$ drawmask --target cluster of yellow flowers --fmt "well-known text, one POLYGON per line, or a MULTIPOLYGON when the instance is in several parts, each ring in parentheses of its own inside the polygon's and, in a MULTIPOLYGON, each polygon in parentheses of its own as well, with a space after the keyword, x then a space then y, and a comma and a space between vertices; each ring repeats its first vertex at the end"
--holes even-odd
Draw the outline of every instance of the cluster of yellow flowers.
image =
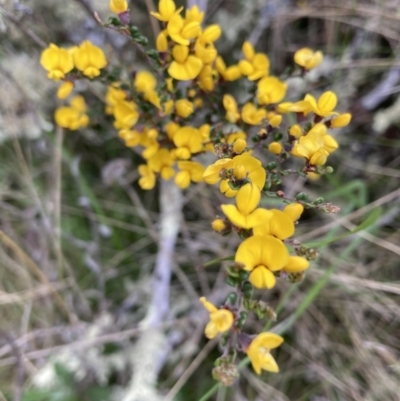
MULTIPOLYGON (((352 115, 336 113, 337 98, 334 92, 326 91, 318 99, 307 93, 302 101, 292 102, 284 101, 288 87, 284 81, 270 74, 270 63, 266 54, 256 52, 252 44, 246 41, 242 47, 243 57, 235 64, 227 66, 214 45, 221 35, 221 28, 216 24, 202 28, 204 14, 196 5, 181 15, 183 7, 177 9, 173 0, 159 0, 158 11, 150 13, 162 23, 162 29, 156 40, 157 51, 144 52, 152 63, 153 71, 137 71, 132 82, 115 81, 102 73, 108 85, 105 97, 105 113, 112 117, 115 128, 127 147, 138 148, 145 162, 138 166, 140 188, 147 190, 154 188, 158 177, 164 180, 173 179, 180 188, 185 189, 192 183, 205 182, 211 185, 219 183, 219 190, 228 198, 234 198, 235 203, 220 205, 225 218, 218 217, 212 224, 213 230, 225 235, 235 230, 243 241, 238 247, 228 277, 238 296, 234 296, 219 309, 202 297, 200 300, 210 314, 210 321, 205 330, 206 337, 213 338, 219 334, 236 339, 238 349, 247 353, 256 372, 260 374, 262 369, 277 373, 278 367, 269 351, 282 343, 283 338, 273 333, 262 333, 257 336, 248 336, 243 330, 248 310, 262 316, 265 311, 259 302, 251 299, 253 287, 260 289, 270 289, 275 286, 277 278, 300 274, 309 267, 310 256, 294 250, 295 254, 290 254, 287 244, 305 207, 316 207, 317 203, 308 203, 301 197, 287 199, 281 191, 274 192, 274 196, 281 197, 287 204, 283 210, 265 208, 260 205, 262 195, 281 183, 286 170, 279 170, 278 165, 292 156, 302 159, 304 164, 297 171, 302 175, 328 173, 328 168, 323 168, 329 155, 339 146, 328 130, 348 125, 352 115), (250 95, 245 101, 227 93, 227 81, 246 80, 250 95), (218 160, 204 168, 201 155, 205 153, 212 153, 218 160), (296 118, 295 124, 285 115, 296 118)), ((86 40, 79 46, 66 50, 52 44, 42 53, 41 64, 47 70, 49 79, 65 81, 58 90, 58 97, 64 99, 72 92, 75 80, 83 78, 95 79, 108 64, 103 51, 86 40)), ((68 107, 61 107, 56 110, 55 119, 59 126, 74 130, 89 124, 84 97, 75 96, 68 107)), ((129 25, 127 0, 110 0, 110 9, 119 16, 107 25, 132 39, 142 50, 146 42, 138 33, 137 28, 129 25)), ((293 72, 302 75, 323 61, 322 52, 304 48, 295 52, 294 61, 299 67, 293 72)))

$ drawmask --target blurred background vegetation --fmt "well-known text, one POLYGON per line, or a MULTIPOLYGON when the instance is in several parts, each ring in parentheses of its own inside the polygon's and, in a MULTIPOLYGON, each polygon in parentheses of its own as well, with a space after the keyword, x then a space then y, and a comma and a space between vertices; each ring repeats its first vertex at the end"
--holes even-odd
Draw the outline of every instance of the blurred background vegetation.
MULTIPOLYGON (((342 208, 335 216, 313 211, 304 212, 296 233, 298 240, 319 245, 320 255, 301 284, 292 285, 281 280, 273 291, 265 291, 258 295, 276 309, 279 304, 278 326, 284 333, 285 343, 275 354, 282 373, 258 376, 246 365, 241 371, 241 379, 231 388, 215 387, 210 371, 219 353, 216 341, 207 342, 202 333, 208 315, 199 307, 198 297, 203 294, 220 303, 229 291, 221 264, 201 268, 206 261, 233 255, 237 240, 232 237, 223 238, 211 232, 210 221, 217 215, 222 198, 218 191, 203 184, 191 186, 184 194, 183 220, 174 255, 168 316, 162 327, 164 354, 155 361, 135 346, 143 332, 140 323, 145 316, 152 295, 150 283, 157 252, 159 205, 157 190, 145 192, 138 188, 136 167, 141 159, 118 139, 111 121, 104 118, 102 98, 106 89, 98 84, 80 83, 76 90, 83 92, 90 107, 91 126, 83 130, 63 135, 55 129, 52 115, 57 104, 56 87, 39 65, 40 50, 51 42, 68 47, 87 38, 104 49, 113 67, 126 66, 125 77, 147 65, 126 39, 100 27, 92 16, 95 10, 104 21, 109 17, 108 0, 0 0, 0 400, 74 401, 93 400, 153 401, 160 400, 273 401, 400 400, 400 233, 400 150, 400 85, 400 5, 398 0, 335 1, 253 0, 208 0, 206 23, 220 23, 224 33, 216 46, 228 63, 239 59, 242 41, 249 40, 270 57, 273 74, 279 75, 291 64, 294 51, 304 46, 324 51, 325 61, 304 80, 291 80, 289 94, 333 90, 340 97, 339 110, 353 113, 352 124, 336 134, 341 148, 328 160, 336 172, 317 181, 305 182, 302 178, 286 183, 285 192, 294 194, 302 189, 313 199, 320 196, 342 208), (367 228, 337 241, 327 242, 363 223, 376 210, 380 214, 367 228), (149 383, 134 383, 137 365, 149 370, 149 383), (144 385, 149 393, 138 399, 128 396, 127 388, 144 385)), ((152 0, 137 0, 130 5, 132 22, 154 43, 152 24, 148 12, 154 5, 152 0)), ((148 335, 149 346, 160 347, 157 339, 148 335)), ((256 320, 248 322, 255 332, 262 329, 256 320)))

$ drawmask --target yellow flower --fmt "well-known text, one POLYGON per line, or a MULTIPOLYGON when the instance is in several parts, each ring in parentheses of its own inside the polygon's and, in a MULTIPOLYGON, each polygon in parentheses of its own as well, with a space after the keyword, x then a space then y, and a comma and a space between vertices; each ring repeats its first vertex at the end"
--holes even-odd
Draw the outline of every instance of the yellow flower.
POLYGON ((153 189, 155 185, 156 181, 156 176, 152 170, 150 169, 148 165, 139 165, 138 170, 138 171, 141 177, 139 180, 139 185, 142 189, 147 190, 153 189))
POLYGON ((219 333, 223 333, 229 330, 232 326, 234 322, 234 317, 231 311, 224 309, 218 309, 204 297, 200 297, 200 301, 210 314, 210 322, 206 325, 205 332, 206 337, 210 339, 216 337, 219 333))
POLYGON ((200 34, 201 30, 200 24, 196 21, 187 22, 178 14, 174 14, 169 20, 167 27, 167 31, 172 40, 181 45, 189 46, 191 40, 195 38, 200 34))
POLYGON ((190 159, 193 153, 197 153, 201 151, 203 147, 202 142, 202 136, 198 129, 188 126, 186 127, 179 128, 173 137, 173 142, 177 148, 175 153, 177 158, 185 160, 190 159))
POLYGON ((350 113, 347 113, 339 115, 338 116, 331 119, 330 123, 330 127, 333 128, 341 128, 346 126, 350 123, 352 116, 350 113))
POLYGON ((242 120, 248 124, 253 125, 260 125, 262 121, 266 118, 266 110, 261 108, 257 108, 253 103, 246 103, 243 107, 241 113, 242 120))
POLYGON ((199 75, 198 76, 198 81, 199 87, 203 90, 208 92, 212 92, 214 90, 215 86, 215 72, 212 67, 211 65, 204 65, 199 75))
MULTIPOLYGON (((264 187, 266 178, 266 172, 261 163, 258 159, 251 156, 247 153, 246 153, 233 157, 234 165, 234 169, 237 166, 242 165, 246 172, 246 176, 249 181, 253 184, 257 186, 260 190, 264 187)), ((237 195, 238 191, 231 188, 227 180, 222 180, 220 186, 220 190, 225 196, 229 197, 233 197, 237 195)))
POLYGON ((237 139, 236 139, 233 145, 232 149, 235 153, 239 155, 239 154, 243 153, 247 146, 247 143, 245 139, 239 138, 237 139))
POLYGON ((171 121, 167 123, 165 127, 166 133, 169 139, 172 140, 176 132, 179 130, 180 126, 176 123, 172 121, 171 121))
POLYGON ((252 284, 257 288, 266 288, 270 289, 274 287, 276 283, 276 279, 273 272, 281 270, 286 266, 289 260, 289 254, 287 249, 281 240, 269 235, 265 236, 254 235, 248 238, 239 245, 235 255, 235 262, 242 264, 245 270, 251 271, 249 279, 252 284))
POLYGON ((118 14, 122 13, 128 10, 128 4, 127 0, 110 0, 109 6, 112 12, 118 14))
POLYGON ((66 128, 72 130, 76 130, 82 127, 86 127, 89 122, 89 118, 86 114, 86 109, 87 109, 85 101, 82 96, 75 96, 71 101, 69 107, 61 107, 56 110, 54 115, 56 123, 61 127, 66 128))
POLYGON ((270 353, 270 350, 276 348, 280 346, 284 340, 281 336, 270 332, 263 332, 256 336, 250 344, 246 351, 247 354, 252 364, 254 370, 259 376, 262 370, 264 370, 275 373, 279 372, 279 368, 275 360, 270 353))
POLYGON ((218 183, 221 179, 221 178, 220 174, 223 169, 230 169, 234 168, 235 164, 234 160, 229 158, 221 158, 223 159, 218 159, 215 163, 211 165, 206 168, 203 177, 204 181, 208 184, 212 185, 218 183))
POLYGON ((270 65, 268 57, 262 53, 255 53, 253 46, 250 42, 246 41, 243 45, 242 48, 245 58, 244 60, 240 60, 238 64, 241 74, 248 77, 248 79, 252 81, 257 80, 269 74, 269 65, 270 65))
POLYGON ((205 28, 205 29, 199 36, 199 41, 203 42, 204 43, 213 43, 217 40, 218 40, 221 35, 222 31, 220 26, 218 24, 214 24, 205 28))
POLYGON ((172 17, 173 16, 178 14, 182 11, 183 7, 180 7, 177 11, 175 4, 173 0, 160 0, 158 6, 158 8, 159 12, 150 12, 150 14, 156 18, 161 21, 168 22, 172 17))
POLYGON ((267 221, 272 216, 271 212, 265 209, 257 207, 261 197, 260 190, 258 187, 248 182, 237 191, 236 200, 236 205, 221 205, 221 208, 229 220, 238 227, 248 229, 252 228, 267 221))
POLYGON ((254 228, 253 233, 260 236, 271 235, 276 237, 282 240, 286 239, 292 236, 295 231, 294 222, 291 216, 283 211, 276 209, 271 209, 270 211, 272 214, 271 218, 266 222, 254 228))
POLYGON ((310 106, 312 111, 319 116, 326 117, 333 114, 338 114, 333 111, 337 104, 337 97, 335 93, 331 91, 327 91, 322 94, 317 101, 312 95, 307 94, 304 99, 304 101, 308 102, 310 106))
POLYGON ((137 107, 135 103, 131 101, 124 100, 117 103, 114 107, 113 112, 115 120, 114 127, 118 129, 130 129, 135 125, 139 118, 139 113, 137 107))
POLYGON ((273 142, 268 145, 268 150, 272 153, 276 155, 279 155, 283 150, 283 146, 278 142, 273 142))
POLYGON ((175 102, 175 110, 177 115, 181 117, 186 118, 190 116, 193 112, 194 108, 193 103, 186 99, 181 99, 175 102))
POLYGON ((288 273, 296 273, 301 272, 305 270, 309 267, 309 261, 303 257, 297 256, 289 256, 289 260, 288 262, 282 270, 288 273))
POLYGON ((192 55, 189 55, 189 49, 187 46, 179 45, 175 45, 172 50, 172 54, 174 59, 171 63, 168 69, 168 72, 171 77, 178 80, 192 80, 198 76, 203 66, 203 62, 198 58, 192 55))
POLYGON ((282 120, 282 115, 276 114, 272 116, 267 115, 269 125, 273 127, 274 128, 278 127, 281 124, 282 120))
POLYGON ((149 167, 153 172, 160 173, 161 179, 167 180, 171 179, 175 174, 173 167, 174 161, 172 157, 170 152, 166 149, 162 148, 157 151, 153 156, 149 158, 147 162, 149 167))
POLYGON ((299 50, 294 54, 294 59, 295 63, 301 66, 306 70, 310 70, 320 65, 323 59, 323 55, 321 51, 314 52, 314 51, 308 48, 303 48, 299 50))
POLYGON ((226 65, 222 57, 218 56, 216 60, 216 68, 219 74, 227 81, 234 81, 240 78, 241 78, 241 72, 238 66, 239 65, 233 65, 229 67, 226 67, 226 65))
POLYGON ((214 231, 219 232, 221 232, 226 229, 226 225, 223 219, 218 218, 214 220, 213 220, 211 224, 212 227, 214 231))
POLYGON ((263 78, 259 81, 257 86, 258 90, 257 97, 259 103, 263 105, 267 105, 280 102, 286 95, 287 84, 284 83, 277 78, 268 76, 263 78))
POLYGON ((183 189, 187 188, 190 184, 191 181, 198 183, 203 181, 204 166, 199 163, 190 161, 177 161, 177 165, 180 171, 175 175, 175 181, 176 185, 183 189))
POLYGON ((74 67, 74 62, 71 53, 64 49, 58 47, 54 44, 50 44, 41 54, 40 63, 45 70, 48 71, 48 78, 58 81, 64 78, 67 73, 71 71, 74 67))
POLYGON ((126 129, 123 129, 118 132, 118 136, 122 139, 127 147, 134 147, 140 144, 141 140, 141 134, 139 131, 126 129))
POLYGON ((107 61, 103 50, 93 44, 87 40, 82 43, 73 53, 74 62, 76 68, 91 79, 100 75, 100 69, 106 67, 107 61))
POLYGON ((236 100, 235 101, 234 97, 228 94, 225 94, 223 98, 223 104, 226 111, 226 115, 225 116, 226 120, 227 120, 232 123, 236 123, 239 119, 240 118, 240 114, 238 111, 236 100))
POLYGON ((162 30, 158 35, 156 39, 156 47, 159 52, 163 53, 168 51, 168 35, 167 30, 162 30))
POLYGON ((113 84, 108 87, 107 92, 105 97, 106 107, 106 113, 109 114, 113 114, 114 108, 116 104, 126 99, 127 94, 124 90, 120 89, 118 84, 113 84))
POLYGON ((309 131, 307 135, 300 137, 295 143, 292 149, 291 154, 297 157, 305 157, 311 165, 322 165, 326 162, 328 155, 338 148, 338 145, 335 139, 331 136, 326 134, 326 127, 323 123, 318 123, 309 131))
POLYGON ((296 222, 300 217, 304 210, 304 206, 298 203, 291 203, 293 204, 288 204, 283 210, 283 212, 289 216, 292 220, 294 222, 296 222))
POLYGON ((157 83, 156 79, 153 74, 147 71, 139 71, 136 75, 135 79, 134 80, 134 86, 137 92, 141 93, 145 93, 150 90, 154 90, 156 87, 157 83))
POLYGON ((216 48, 211 44, 205 43, 203 42, 199 39, 197 39, 195 43, 194 49, 196 57, 200 59, 201 59, 204 64, 209 64, 213 63, 216 58, 218 54, 216 48))
POLYGON ((72 91, 74 87, 74 83, 70 81, 64 81, 60 87, 58 89, 57 93, 57 97, 60 99, 64 99, 69 96, 69 95, 72 91))
POLYGON ((196 5, 195 5, 190 9, 186 9, 185 15, 185 19, 187 23, 194 21, 200 24, 203 22, 204 14, 204 12, 200 10, 198 6, 196 5))
POLYGON ((292 125, 289 130, 289 134, 295 138, 298 138, 302 136, 303 132, 301 126, 297 124, 293 125, 292 125))

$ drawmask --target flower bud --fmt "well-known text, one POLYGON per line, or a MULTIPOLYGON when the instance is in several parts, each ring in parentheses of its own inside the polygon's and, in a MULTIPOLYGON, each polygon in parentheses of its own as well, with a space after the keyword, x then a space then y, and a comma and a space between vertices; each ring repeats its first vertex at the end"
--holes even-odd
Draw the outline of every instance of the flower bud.
POLYGON ((281 153, 283 149, 282 145, 278 142, 273 142, 269 144, 268 149, 270 152, 277 155, 281 153))
POLYGON ((289 134, 294 137, 297 138, 301 137, 302 135, 302 129, 300 125, 296 124, 292 126, 291 126, 289 130, 289 134))
POLYGON ((219 232, 221 232, 226 229, 226 225, 223 219, 218 218, 212 221, 211 225, 214 231, 219 232))
POLYGON ((238 138, 234 143, 233 147, 233 151, 237 154, 241 154, 245 149, 247 145, 246 140, 241 138, 238 138))
POLYGON ((186 118, 190 116, 193 112, 194 107, 192 102, 191 102, 186 99, 181 99, 177 101, 175 105, 176 113, 181 117, 186 118))

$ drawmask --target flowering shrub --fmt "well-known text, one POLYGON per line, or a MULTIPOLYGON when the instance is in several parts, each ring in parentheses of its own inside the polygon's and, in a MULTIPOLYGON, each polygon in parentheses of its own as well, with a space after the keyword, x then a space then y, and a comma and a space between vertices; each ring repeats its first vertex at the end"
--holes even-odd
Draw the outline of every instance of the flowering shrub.
MULTIPOLYGON (((158 180, 172 180, 183 190, 193 183, 219 184, 219 190, 227 199, 221 206, 221 215, 211 222, 212 229, 223 235, 236 234, 241 241, 226 274, 226 281, 234 289, 219 308, 202 297, 200 301, 210 315, 204 334, 211 339, 219 335, 225 352, 216 362, 214 377, 229 386, 237 376, 235 365, 237 351, 247 354, 257 375, 263 371, 278 372, 279 368, 270 351, 282 344, 283 338, 275 333, 267 332, 250 334, 246 332, 246 319, 251 312, 259 319, 275 319, 275 311, 253 296, 254 288, 266 291, 274 287, 279 278, 299 283, 317 253, 292 238, 303 210, 313 208, 329 213, 339 209, 321 198, 311 201, 303 191, 290 198, 279 188, 289 174, 313 178, 333 172, 332 168, 326 165, 329 155, 339 147, 330 130, 348 125, 352 115, 336 112, 337 95, 329 90, 316 99, 311 93, 296 101, 288 101, 291 97, 286 81, 289 76, 277 77, 270 75, 270 62, 267 55, 256 51, 251 43, 245 42, 242 47, 242 58, 229 67, 219 54, 216 45, 222 33, 218 25, 202 26, 204 13, 196 6, 186 10, 183 16, 172 0, 160 0, 157 12, 151 13, 163 26, 156 40, 156 49, 146 50, 148 41, 129 21, 127 0, 110 0, 110 9, 115 15, 102 25, 128 37, 147 58, 149 71, 136 71, 132 82, 112 75, 104 51, 88 41, 65 50, 51 43, 43 52, 40 62, 52 80, 62 82, 56 95, 61 99, 67 99, 74 90, 76 81, 82 79, 98 80, 107 86, 104 97, 105 113, 112 116, 117 134, 128 148, 136 148, 143 158, 143 164, 137 166, 140 177, 138 183, 143 190, 153 190, 158 180), (283 210, 267 208, 265 199, 281 198, 283 210), (240 96, 229 92, 230 82, 243 89, 240 96), (208 166, 204 163, 206 152, 214 159, 208 166), (286 168, 290 158, 296 159, 289 163, 296 168, 286 168)), ((75 94, 67 106, 58 107, 54 117, 58 126, 75 131, 90 124, 84 97, 75 94)), ((292 68, 290 75, 302 76, 322 62, 323 54, 304 47, 293 54, 297 68, 292 68)))

